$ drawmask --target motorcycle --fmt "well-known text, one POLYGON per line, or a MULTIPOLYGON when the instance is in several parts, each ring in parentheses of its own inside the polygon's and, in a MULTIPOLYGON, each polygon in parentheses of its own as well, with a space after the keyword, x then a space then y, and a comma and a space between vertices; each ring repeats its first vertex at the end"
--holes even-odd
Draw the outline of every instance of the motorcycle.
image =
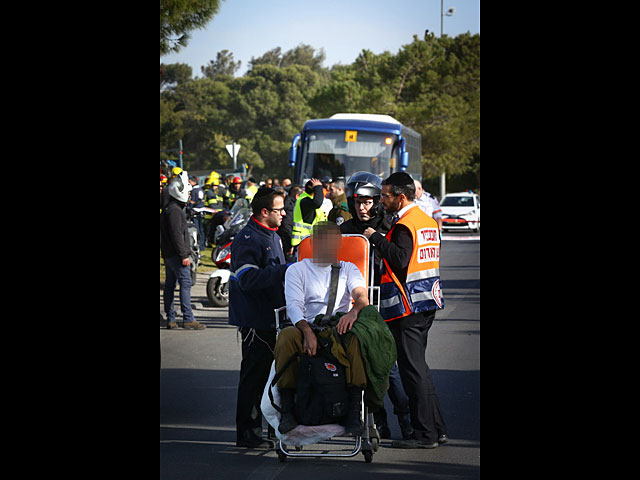
POLYGON ((202 218, 203 230, 207 245, 214 245, 213 240, 213 233, 216 225, 224 223, 224 221, 228 216, 229 212, 215 207, 206 206, 202 207, 190 207, 194 212, 198 212, 200 217, 202 218))
POLYGON ((196 226, 193 220, 196 217, 201 217, 203 216, 202 212, 196 210, 191 208, 186 209, 188 233, 190 252, 190 270, 192 285, 195 285, 197 276, 197 268, 199 267, 201 255, 200 254, 200 235, 196 226))
POLYGON ((217 225, 214 242, 216 246, 213 250, 212 255, 212 259, 218 269, 212 272, 208 281, 206 290, 209 301, 213 306, 220 307, 224 307, 228 305, 228 284, 230 276, 231 254, 231 245, 234 237, 248 222, 252 213, 247 199, 238 199, 233 206, 226 221, 221 225, 217 225))
POLYGON ((230 215, 229 210, 223 209, 215 211, 215 212, 207 223, 207 240, 209 245, 215 248, 216 244, 216 234, 218 230, 217 227, 219 226, 223 226, 225 222, 226 222, 230 215))

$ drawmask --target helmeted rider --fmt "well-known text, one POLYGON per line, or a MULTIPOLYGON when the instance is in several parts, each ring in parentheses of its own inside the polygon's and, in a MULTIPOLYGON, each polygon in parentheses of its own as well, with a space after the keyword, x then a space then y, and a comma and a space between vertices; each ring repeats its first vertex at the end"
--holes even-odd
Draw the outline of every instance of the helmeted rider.
POLYGON ((242 186, 243 182, 239 176, 235 176, 231 182, 227 191, 224 197, 224 204, 226 208, 231 209, 237 199, 242 198, 246 198, 246 192, 242 186))
POLYGON ((362 234, 366 228, 370 227, 380 231, 388 231, 391 227, 391 219, 387 216, 385 216, 383 207, 380 201, 381 187, 381 179, 376 175, 372 173, 364 171, 358 171, 351 175, 346 185, 345 191, 348 207, 352 217, 340 225, 340 229, 343 234, 348 233, 362 234))
POLYGON ((180 306, 183 318, 183 328, 199 330, 204 329, 205 325, 200 323, 195 319, 191 307, 191 254, 187 220, 184 209, 189 199, 192 187, 188 180, 188 175, 186 171, 180 171, 167 187, 169 199, 160 217, 161 253, 165 264, 166 274, 163 298, 164 309, 167 319, 167 328, 172 329, 177 328, 176 315, 174 308, 174 292, 177 282, 180 286, 180 306))

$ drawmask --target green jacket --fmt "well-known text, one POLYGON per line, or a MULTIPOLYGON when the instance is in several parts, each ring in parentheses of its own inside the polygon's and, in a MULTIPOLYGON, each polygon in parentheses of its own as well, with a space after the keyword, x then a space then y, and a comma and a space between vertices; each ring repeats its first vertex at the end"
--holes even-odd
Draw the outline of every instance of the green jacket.
MULTIPOLYGON (((374 306, 368 305, 359 313, 357 321, 353 325, 351 332, 357 336, 359 341, 368 381, 365 393, 365 403, 376 411, 382 405, 389 386, 389 373, 397 357, 396 345, 390 330, 374 306)), ((335 316, 339 318, 345 313, 337 312, 335 316)))
POLYGON ((349 211, 347 199, 346 195, 343 193, 333 200, 333 209, 329 212, 327 220, 336 223, 339 225, 344 222, 352 218, 352 216, 349 211), (339 217, 342 217, 342 220, 338 220, 339 217))

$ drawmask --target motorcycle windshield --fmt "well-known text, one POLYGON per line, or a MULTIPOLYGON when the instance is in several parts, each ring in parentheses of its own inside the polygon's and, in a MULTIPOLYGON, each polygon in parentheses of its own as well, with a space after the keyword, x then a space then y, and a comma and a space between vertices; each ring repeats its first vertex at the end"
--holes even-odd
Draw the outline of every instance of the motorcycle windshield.
POLYGON ((229 216, 227 220, 224 225, 225 229, 228 230, 234 229, 236 231, 243 227, 248 221, 252 213, 250 209, 246 208, 241 208, 233 214, 229 216))

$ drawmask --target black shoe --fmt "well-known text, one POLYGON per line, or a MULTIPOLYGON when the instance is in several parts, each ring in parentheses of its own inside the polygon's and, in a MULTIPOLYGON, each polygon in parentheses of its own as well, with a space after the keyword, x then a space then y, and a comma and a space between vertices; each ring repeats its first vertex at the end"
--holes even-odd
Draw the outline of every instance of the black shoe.
POLYGON ((448 436, 445 434, 443 434, 439 436, 438 441, 439 444, 444 444, 448 442, 448 436))
POLYGON ((390 429, 387 424, 383 424, 379 425, 376 425, 379 434, 381 439, 390 439, 391 435, 390 429))
POLYGON ((243 447, 257 449, 269 449, 273 448, 273 443, 260 437, 259 437, 252 433, 245 433, 236 442, 236 447, 243 447))
POLYGON ((417 440, 415 439, 403 440, 396 440, 392 441, 391 446, 392 448, 409 449, 432 449, 438 447, 438 442, 429 443, 427 442, 417 440))

